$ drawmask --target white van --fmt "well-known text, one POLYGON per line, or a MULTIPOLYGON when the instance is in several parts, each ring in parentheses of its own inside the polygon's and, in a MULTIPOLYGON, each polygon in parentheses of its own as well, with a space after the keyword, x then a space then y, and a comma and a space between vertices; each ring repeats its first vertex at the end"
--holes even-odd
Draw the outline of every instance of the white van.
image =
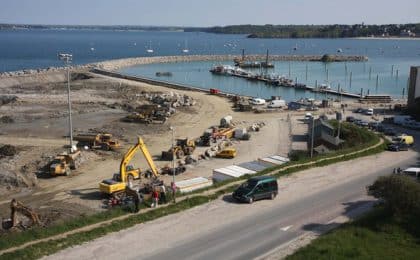
POLYGON ((286 101, 284 100, 273 100, 266 106, 269 108, 281 108, 286 106, 286 101))
POLYGON ((374 113, 374 112, 373 108, 369 108, 365 111, 365 115, 373 115, 374 113))
POLYGON ((249 102, 253 105, 264 105, 266 102, 264 99, 258 98, 251 98, 249 102))

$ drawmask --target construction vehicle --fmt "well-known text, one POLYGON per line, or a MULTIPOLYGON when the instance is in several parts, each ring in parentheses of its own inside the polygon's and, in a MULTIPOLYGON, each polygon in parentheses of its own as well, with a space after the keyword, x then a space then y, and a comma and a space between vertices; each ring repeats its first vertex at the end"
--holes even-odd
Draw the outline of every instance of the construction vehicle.
POLYGON ((24 227, 26 226, 41 225, 41 222, 39 217, 38 214, 31 209, 25 206, 21 202, 16 200, 17 199, 12 199, 11 204, 10 202, 11 215, 10 219, 2 222, 2 225, 4 229, 10 229, 18 226, 22 226, 24 227), (20 222, 18 218, 18 213, 19 213, 25 216, 31 220, 31 223, 28 225, 24 224, 21 220, 20 222))
POLYGON ((162 124, 166 122, 168 114, 168 109, 163 107, 161 107, 158 105, 153 104, 151 105, 144 105, 137 107, 133 113, 129 115, 122 119, 123 121, 128 122, 143 123, 148 124, 155 123, 162 123, 162 124))
POLYGON ((91 149, 113 150, 117 150, 121 146, 119 142, 113 138, 112 134, 106 133, 101 134, 93 133, 88 133, 84 134, 79 134, 74 137, 74 141, 78 141, 78 146, 83 147, 87 146, 91 149))
POLYGON ((110 195, 117 195, 124 192, 126 188, 127 183, 132 180, 140 178, 143 173, 140 169, 135 169, 130 165, 128 164, 140 149, 146 160, 155 179, 159 176, 158 170, 154 163, 153 159, 141 137, 138 137, 138 142, 127 151, 123 157, 120 164, 120 169, 119 173, 115 174, 112 179, 103 180, 99 185, 100 192, 110 195))
POLYGON ((80 159, 81 153, 80 151, 76 151, 72 153, 64 153, 56 156, 50 164, 49 171, 51 176, 64 175, 68 176, 71 174, 71 170, 77 169, 78 161, 80 159))
POLYGON ((213 137, 217 139, 220 138, 224 138, 229 139, 233 137, 234 132, 234 128, 220 128, 216 130, 215 130, 213 134, 213 137))
POLYGON ((173 156, 175 155, 177 159, 179 159, 186 155, 191 155, 194 151, 196 147, 195 146, 195 142, 190 139, 187 138, 183 139, 178 139, 176 140, 176 144, 172 149, 172 147, 167 151, 162 151, 161 159, 166 160, 173 160, 173 156))
POLYGON ((237 153, 235 148, 226 148, 216 153, 216 157, 221 158, 227 158, 231 159, 235 157, 237 153))

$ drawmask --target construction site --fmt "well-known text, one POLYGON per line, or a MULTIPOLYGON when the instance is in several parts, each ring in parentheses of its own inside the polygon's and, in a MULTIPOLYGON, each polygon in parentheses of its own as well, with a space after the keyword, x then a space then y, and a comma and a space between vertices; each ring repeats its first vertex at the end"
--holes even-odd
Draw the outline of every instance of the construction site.
POLYGON ((307 150, 307 126, 303 119, 308 110, 320 109, 316 113, 333 115, 345 106, 348 110, 362 106, 357 102, 352 101, 340 102, 331 101, 327 107, 323 102, 310 101, 306 108, 290 110, 284 107, 269 109, 250 103, 249 98, 220 93, 213 90, 209 92, 136 81, 83 69, 72 71, 70 79, 71 120, 69 120, 69 108, 66 71, 59 71, 19 76, 4 76, 0 82, 2 93, 0 111, 1 126, 0 135, 0 209, 4 232, 25 229, 33 225, 48 226, 61 221, 102 211, 127 203, 127 198, 136 204, 150 199, 154 190, 169 193, 175 192, 185 193, 210 186, 216 182, 256 173, 261 170, 288 162, 290 151, 307 150))
POLYGON ((230 98, 193 91, 174 89, 94 74, 86 71, 72 71, 70 80, 72 113, 73 145, 71 150, 70 143, 67 92, 67 79, 65 71, 44 74, 2 78, 1 85, 2 93, 0 143, 1 160, 0 187, 0 212, 5 226, 9 226, 11 221, 16 224, 13 216, 18 212, 30 224, 21 224, 24 228, 39 221, 45 226, 70 218, 109 209, 109 198, 125 190, 127 182, 132 182, 133 186, 151 184, 158 179, 170 188, 173 180, 187 191, 193 189, 194 184, 211 186, 213 169, 253 161, 270 155, 281 155, 287 157, 290 147, 290 128, 286 112, 260 114, 238 111, 230 98), (36 220, 30 221, 28 211, 16 210, 16 204, 37 214, 36 220), (107 183, 108 189, 102 187, 107 183))

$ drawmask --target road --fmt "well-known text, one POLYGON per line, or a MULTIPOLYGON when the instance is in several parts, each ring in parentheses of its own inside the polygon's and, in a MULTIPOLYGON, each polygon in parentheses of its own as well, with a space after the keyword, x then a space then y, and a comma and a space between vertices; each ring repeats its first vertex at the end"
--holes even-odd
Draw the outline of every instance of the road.
POLYGON ((303 171, 279 180, 280 194, 275 200, 259 201, 251 205, 234 203, 229 196, 195 208, 112 234, 80 246, 64 250, 46 259, 110 259, 114 258, 133 259, 252 259, 264 256, 285 244, 307 233, 316 233, 334 225, 337 218, 344 215, 350 217, 372 205, 374 200, 366 196, 365 187, 373 182, 378 176, 391 173, 393 167, 404 167, 417 163, 416 151, 393 153, 388 152, 355 160, 303 171))

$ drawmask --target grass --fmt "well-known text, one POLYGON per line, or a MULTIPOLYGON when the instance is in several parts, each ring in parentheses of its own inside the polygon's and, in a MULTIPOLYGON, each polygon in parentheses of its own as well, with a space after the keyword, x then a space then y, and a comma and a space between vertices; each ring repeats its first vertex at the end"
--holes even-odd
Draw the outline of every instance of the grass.
POLYGON ((288 260, 303 259, 347 259, 351 258, 364 259, 418 259, 420 255, 420 222, 414 218, 398 218, 393 216, 382 207, 378 207, 360 219, 342 226, 326 234, 315 240, 309 245, 299 250, 287 258, 288 260))
MULTIPOLYGON (((33 259, 45 255, 51 254, 67 247, 79 244, 105 235, 111 232, 117 231, 131 227, 138 224, 171 214, 203 204, 215 199, 219 196, 233 191, 237 186, 230 183, 239 181, 236 179, 217 183, 211 187, 202 189, 189 194, 186 196, 195 196, 174 204, 137 215, 133 215, 123 220, 117 220, 109 224, 88 231, 70 235, 65 238, 46 242, 41 242, 10 253, 0 255, 0 259, 20 258, 33 259), (199 195, 199 193, 217 188, 223 188, 209 196, 199 195)), ((79 228, 127 214, 122 208, 109 211, 81 217, 46 228, 34 228, 20 233, 16 233, 1 237, 0 242, 0 250, 18 246, 31 241, 56 235, 79 228)), ((272 175, 278 178, 282 176, 313 167, 323 166, 338 162, 378 153, 384 150, 385 144, 379 146, 360 153, 349 155, 347 154, 369 147, 380 141, 378 136, 371 133, 370 141, 362 145, 357 146, 314 158, 306 158, 283 165, 270 168, 257 173, 257 175, 265 175, 274 171, 272 175), (343 157, 335 158, 331 158, 340 155, 344 155, 343 157), (320 162, 319 159, 325 159, 320 162), (305 163, 312 163, 303 165, 305 163)), ((251 176, 244 176, 238 180, 249 178, 251 176)))

